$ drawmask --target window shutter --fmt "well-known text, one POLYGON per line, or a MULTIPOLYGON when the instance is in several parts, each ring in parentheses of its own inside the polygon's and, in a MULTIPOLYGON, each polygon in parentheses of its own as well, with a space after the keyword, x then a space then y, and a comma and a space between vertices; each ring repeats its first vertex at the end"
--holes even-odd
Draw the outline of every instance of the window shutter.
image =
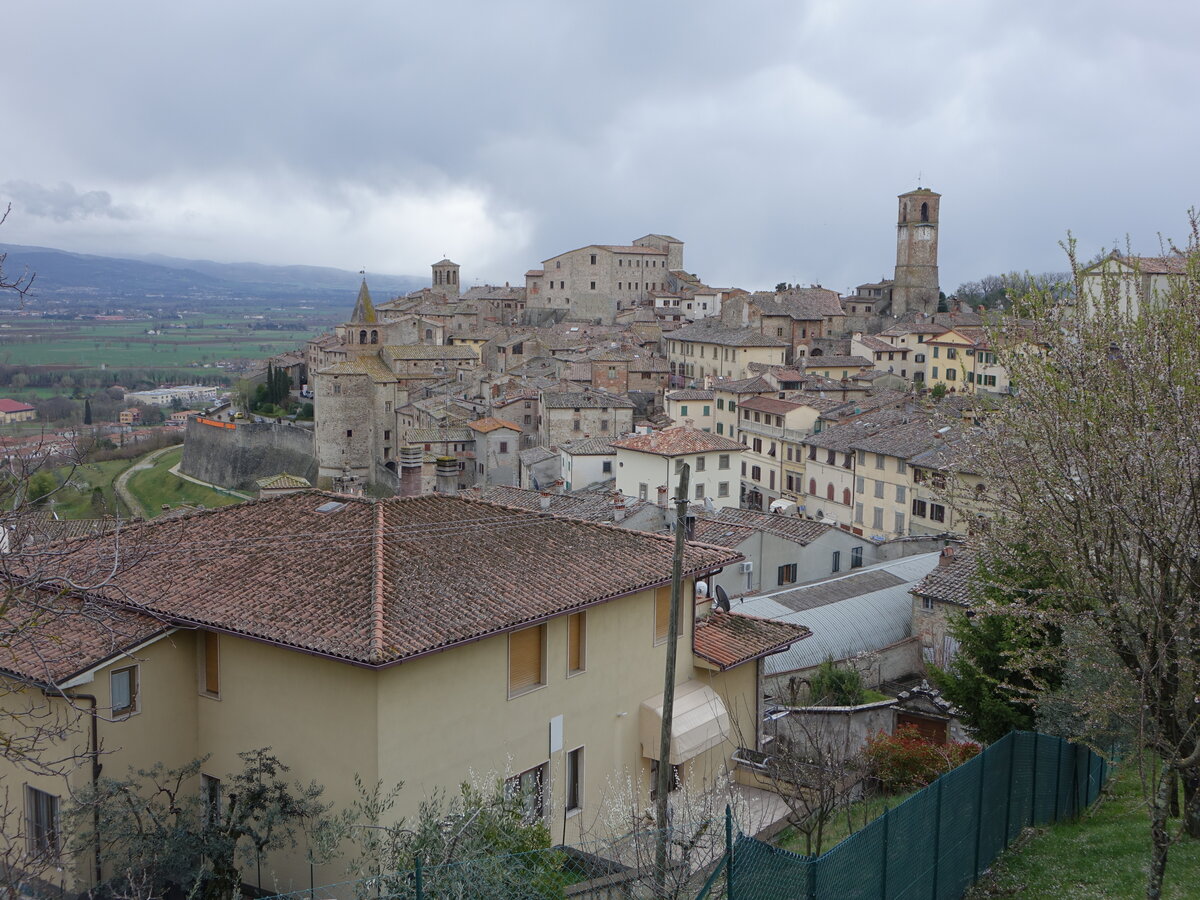
POLYGON ((218 694, 220 690, 219 665, 219 636, 211 632, 205 632, 205 691, 211 694, 218 694))
POLYGON ((572 673, 583 671, 585 666, 584 644, 585 638, 585 613, 581 612, 573 614, 568 617, 568 671, 572 673))
POLYGON ((539 625, 509 634, 509 689, 512 694, 542 683, 542 654, 544 625, 539 625))
POLYGON ((669 630, 669 622, 671 589, 669 585, 657 588, 655 596, 655 641, 660 642, 667 639, 669 630))

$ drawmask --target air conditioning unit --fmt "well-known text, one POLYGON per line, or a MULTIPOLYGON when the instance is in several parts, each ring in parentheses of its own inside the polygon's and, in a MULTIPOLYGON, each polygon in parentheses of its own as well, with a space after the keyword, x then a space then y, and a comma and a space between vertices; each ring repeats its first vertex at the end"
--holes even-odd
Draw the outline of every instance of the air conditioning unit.
POLYGON ((753 572, 753 561, 743 561, 740 565, 740 570, 742 574, 748 574, 753 572))

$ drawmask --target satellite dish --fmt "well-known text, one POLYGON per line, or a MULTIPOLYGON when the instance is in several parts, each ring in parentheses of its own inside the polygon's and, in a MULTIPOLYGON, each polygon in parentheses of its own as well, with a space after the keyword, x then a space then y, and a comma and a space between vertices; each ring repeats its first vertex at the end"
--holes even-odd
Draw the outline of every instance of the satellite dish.
POLYGON ((713 604, 715 609, 730 612, 730 601, 727 593, 722 586, 717 585, 715 589, 716 597, 713 604))

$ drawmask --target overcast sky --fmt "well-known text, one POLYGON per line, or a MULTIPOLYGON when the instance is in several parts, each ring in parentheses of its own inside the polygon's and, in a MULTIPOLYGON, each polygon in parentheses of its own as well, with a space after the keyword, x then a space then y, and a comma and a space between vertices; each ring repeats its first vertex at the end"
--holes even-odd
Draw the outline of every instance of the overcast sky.
POLYGON ((14 204, 0 241, 118 255, 157 253, 230 262, 301 263, 418 276, 444 254, 462 264, 463 283, 513 281, 547 257, 587 243, 624 243, 651 231, 685 240, 685 266, 712 285, 760 288, 784 280, 838 288, 892 274, 897 194, 922 184, 943 194, 940 259, 943 290, 988 273, 1065 268, 1058 242, 1071 229, 1086 256, 1129 235, 1138 252, 1156 252, 1159 232, 1183 237, 1188 207, 1199 204, 1200 4, 1193 2, 887 0, 792 2, 371 2, 58 0, 8 6, 0 64, 5 129, 0 154, 0 200, 14 204))

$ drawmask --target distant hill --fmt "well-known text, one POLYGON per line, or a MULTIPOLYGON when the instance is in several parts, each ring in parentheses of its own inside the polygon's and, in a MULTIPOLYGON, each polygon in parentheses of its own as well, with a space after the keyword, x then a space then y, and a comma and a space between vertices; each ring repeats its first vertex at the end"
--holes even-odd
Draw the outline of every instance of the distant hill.
MULTIPOLYGON (((11 277, 27 268, 37 274, 30 299, 48 302, 57 309, 103 305, 147 307, 246 307, 263 304, 331 306, 352 306, 361 278, 356 272, 313 266, 273 266, 250 263, 225 264, 204 260, 189 260, 156 255, 142 258, 120 258, 73 253, 49 248, 0 244, 0 251, 9 253, 4 268, 11 277)), ((429 285, 428 277, 382 275, 368 275, 368 283, 378 300, 429 285)))

